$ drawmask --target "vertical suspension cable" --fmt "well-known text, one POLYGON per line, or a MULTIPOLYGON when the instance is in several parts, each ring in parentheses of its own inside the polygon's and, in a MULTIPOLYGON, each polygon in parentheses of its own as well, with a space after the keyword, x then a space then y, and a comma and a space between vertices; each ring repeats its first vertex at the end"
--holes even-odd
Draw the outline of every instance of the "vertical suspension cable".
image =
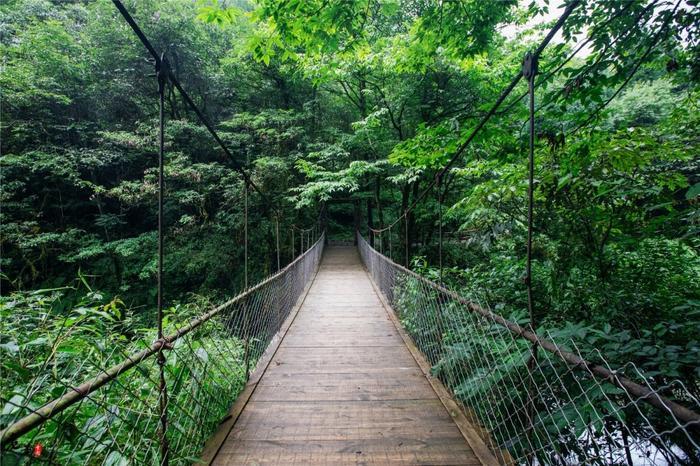
POLYGON ((292 261, 294 260, 295 256, 295 238, 294 225, 292 225, 291 232, 291 255, 292 261))
MULTIPOLYGON (((437 176, 436 184, 438 207, 438 238, 439 272, 439 284, 444 287, 443 276, 443 239, 442 198, 443 194, 442 187, 442 172, 439 172, 437 176)), ((440 357, 442 356, 444 350, 443 345, 443 335, 444 331, 443 320, 443 303, 443 294, 439 293, 437 295, 438 299, 436 305, 437 344, 440 357)))
MULTIPOLYGON (((280 243, 279 220, 280 212, 275 210, 274 216, 275 222, 276 263, 277 263, 276 273, 280 271, 280 243)), ((272 306, 274 314, 275 328, 277 329, 281 328, 282 322, 282 302, 278 299, 272 299, 272 306)), ((280 280, 275 280, 272 286, 277 290, 273 293, 278 296, 282 296, 280 291, 282 285, 280 280)))
POLYGON ((406 268, 410 269, 409 259, 408 228, 408 211, 407 209, 404 213, 405 235, 405 264, 406 268))
POLYGON ((169 462, 169 447, 167 439, 167 407, 168 403, 167 392, 167 386, 165 378, 165 367, 166 359, 164 351, 165 345, 163 327, 163 261, 164 253, 163 249, 164 223, 164 130, 164 97, 166 80, 169 72, 167 60, 161 54, 161 59, 156 62, 156 75, 158 83, 159 101, 159 144, 158 167, 158 251, 157 282, 157 336, 161 344, 158 351, 157 361, 159 368, 159 411, 160 423, 159 430, 160 452, 160 466, 167 466, 169 462))
POLYGON ((389 226, 388 235, 389 254, 389 258, 393 261, 392 242, 392 225, 389 226))
POLYGON ((248 290, 248 183, 244 181, 244 289, 248 290))
POLYGON ((443 286, 443 246, 442 203, 443 199, 442 198, 443 195, 442 190, 442 173, 438 173, 436 186, 437 190, 438 206, 438 221, 439 239, 438 243, 439 255, 439 283, 443 286))
POLYGON ((528 309, 531 327, 533 331, 535 327, 534 316, 534 307, 532 285, 532 250, 533 236, 534 196, 534 161, 535 114, 535 77, 537 73, 537 57, 527 53, 523 66, 523 76, 528 79, 529 99, 529 142, 528 165, 528 202, 526 268, 526 272, 525 279, 527 290, 528 309))
MULTIPOLYGON (((532 252, 534 205, 534 162, 535 114, 535 79, 537 72, 537 65, 538 57, 528 52, 525 57, 523 64, 523 77, 528 80, 529 105, 529 133, 528 168, 528 202, 526 266, 525 282, 526 286, 529 318, 531 331, 535 332, 536 325, 534 315, 534 305, 532 285, 532 252)), ((531 355, 528 362, 528 371, 532 374, 528 379, 528 403, 527 414, 529 425, 528 436, 532 435, 534 430, 534 412, 535 408, 532 393, 533 386, 532 373, 537 363, 537 344, 533 343, 531 350, 531 355)), ((531 452, 528 458, 530 465, 534 462, 534 452, 531 452)))
MULTIPOLYGON (((243 302, 241 308, 243 315, 244 337, 244 360, 246 381, 249 380, 250 370, 250 325, 248 311, 248 299, 246 298, 243 302)), ((248 269, 248 225, 249 221, 248 208, 248 190, 249 188, 247 180, 244 180, 244 289, 247 290, 249 286, 248 269)))
POLYGON ((277 271, 281 270, 280 269, 280 248, 279 227, 279 216, 277 213, 275 216, 275 227, 276 241, 277 271))

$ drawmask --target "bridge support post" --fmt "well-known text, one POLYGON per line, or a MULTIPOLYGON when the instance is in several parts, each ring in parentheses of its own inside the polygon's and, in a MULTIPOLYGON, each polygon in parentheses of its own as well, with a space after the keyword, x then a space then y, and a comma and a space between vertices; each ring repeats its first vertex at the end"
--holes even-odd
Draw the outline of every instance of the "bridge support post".
POLYGON ((242 304, 241 308, 243 313, 243 324, 244 332, 243 330, 244 342, 244 356, 245 374, 245 378, 246 382, 250 379, 250 353, 251 349, 250 346, 251 334, 249 312, 249 299, 250 298, 246 297, 242 304))
MULTIPOLYGON (((528 168, 528 193, 527 226, 526 271, 524 280, 526 285, 530 330, 535 333, 536 326, 534 312, 534 300, 532 286, 532 252, 534 208, 534 172, 535 116, 535 80, 538 70, 538 55, 528 52, 524 58, 522 71, 523 77, 528 80, 529 133, 528 168)), ((533 390, 535 384, 534 373, 537 362, 538 345, 533 343, 530 357, 528 361, 527 408, 526 412, 528 419, 528 437, 531 448, 536 449, 531 440, 534 433, 535 400, 533 390)), ((535 464, 534 451, 528 455, 528 464, 535 464)))
POLYGON ((368 237, 370 244, 370 246, 374 248, 375 245, 374 236, 371 232, 371 230, 374 226, 373 219, 373 214, 372 203, 371 199, 367 199, 367 224, 369 228, 368 237))
POLYGON ((405 254, 405 267, 410 270, 409 253, 409 238, 408 215, 408 210, 405 210, 404 213, 405 238, 404 240, 405 254))
POLYGON ((392 226, 389 226, 388 233, 388 238, 389 254, 389 258, 393 261, 392 240, 392 229, 391 231, 392 226))
POLYGON ((158 250, 157 283, 157 326, 158 340, 163 342, 158 349, 157 362, 159 369, 159 412, 160 424, 158 433, 160 445, 160 465, 165 466, 169 465, 169 446, 167 436, 167 412, 168 400, 167 385, 165 377, 165 366, 166 362, 163 326, 163 263, 164 211, 163 207, 164 203, 164 111, 165 85, 168 79, 169 70, 168 63, 163 54, 156 62, 156 75, 158 83, 159 101, 159 145, 158 168, 158 250))
MULTIPOLYGON (((442 179, 442 173, 438 173, 436 179, 436 183, 438 207, 438 236, 439 276, 439 284, 444 287, 443 274, 443 223, 442 206, 443 202, 442 179)), ((444 301, 445 301, 442 293, 438 293, 436 312, 437 335, 438 351, 438 361, 442 358, 444 352, 443 345, 443 338, 444 328, 442 318, 444 301)))
POLYGON ((279 225, 279 217, 277 214, 275 217, 275 227, 276 249, 277 271, 281 270, 280 269, 280 246, 279 225))
POLYGON ((360 207, 359 200, 356 200, 354 203, 353 215, 354 219, 354 227, 355 231, 354 240, 354 245, 357 246, 358 244, 358 240, 357 236, 360 230, 360 207))

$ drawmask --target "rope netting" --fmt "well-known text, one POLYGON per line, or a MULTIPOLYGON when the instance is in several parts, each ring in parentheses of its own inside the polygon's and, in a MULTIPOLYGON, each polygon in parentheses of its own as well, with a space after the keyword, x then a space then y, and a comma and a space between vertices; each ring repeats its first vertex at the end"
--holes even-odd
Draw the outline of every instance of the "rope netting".
MULTIPOLYGON (((80 348, 68 348, 63 343, 71 333, 80 332, 87 309, 79 309, 60 320, 41 322, 23 322, 28 325, 43 325, 62 330, 50 345, 51 351, 41 364, 29 368, 33 374, 28 392, 9 393, 10 383, 2 389, 3 408, 1 421, 2 464, 46 463, 59 465, 190 464, 196 461, 204 444, 227 414, 257 362, 280 330, 316 271, 323 251, 325 236, 321 231, 305 251, 285 268, 235 297, 203 314, 188 320, 174 314, 167 314, 164 320, 164 339, 158 339, 154 330, 145 331, 131 339, 113 339, 85 331, 80 348), (164 369, 166 390, 160 390, 158 355, 162 352, 165 357, 164 369), (167 428, 164 436, 160 431, 161 417, 159 407, 163 402, 167 416, 167 428), (164 437, 167 445, 166 456, 162 455, 164 437)), ((106 311, 102 318, 111 318, 106 311)))
POLYGON ((561 338, 555 331, 540 329, 535 333, 490 311, 486 305, 468 300, 396 263, 376 250, 358 233, 359 250, 364 264, 404 328, 432 367, 432 372, 451 392, 475 425, 479 426, 484 440, 501 461, 508 464, 627 464, 632 465, 699 464, 700 453, 700 402, 697 397, 697 387, 686 387, 679 381, 660 374, 647 373, 631 363, 614 368, 601 352, 573 338, 561 338))

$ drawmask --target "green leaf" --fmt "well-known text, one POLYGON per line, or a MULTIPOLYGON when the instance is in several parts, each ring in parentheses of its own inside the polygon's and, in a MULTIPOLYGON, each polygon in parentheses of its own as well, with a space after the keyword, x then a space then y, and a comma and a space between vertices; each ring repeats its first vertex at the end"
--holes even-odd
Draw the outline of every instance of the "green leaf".
POLYGON ((120 452, 116 451, 111 451, 107 456, 104 461, 104 466, 129 466, 129 461, 127 457, 123 456, 120 452))
POLYGON ((685 195, 686 199, 690 200, 698 196, 700 196, 700 182, 689 188, 685 195))
POLYGON ((1 349, 13 355, 16 355, 19 351, 19 346, 16 341, 11 341, 7 343, 0 344, 0 349, 1 349))

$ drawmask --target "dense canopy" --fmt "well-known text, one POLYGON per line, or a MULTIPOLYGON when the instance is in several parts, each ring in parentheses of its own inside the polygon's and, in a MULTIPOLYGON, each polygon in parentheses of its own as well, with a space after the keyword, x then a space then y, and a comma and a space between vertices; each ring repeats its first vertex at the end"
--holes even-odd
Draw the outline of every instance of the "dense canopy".
MULTIPOLYGON (((174 74, 220 134, 236 161, 225 156, 170 82, 166 88, 164 291, 167 312, 182 320, 242 289, 277 270, 276 221, 284 266, 300 251, 300 229, 311 227, 322 214, 330 239, 353 240, 356 212, 361 211, 363 232, 392 226, 382 236, 368 234, 398 261, 517 322, 528 321, 524 276, 527 228, 528 134, 527 82, 520 82, 493 117, 435 183, 436 179, 520 68, 526 52, 534 49, 564 10, 558 1, 302 0, 130 0, 124 2, 158 50, 166 54, 174 74), (264 195, 247 188, 234 165, 243 165, 264 195)), ((541 55, 536 90, 533 270, 534 326, 599 350, 614 364, 633 363, 649 373, 681 380, 697 398, 700 376, 700 14, 697 0, 584 0, 541 55)), ((32 365, 50 351, 45 316, 65 316, 81 308, 111 315, 86 334, 76 331, 70 354, 80 354, 91 338, 127 340, 154 328, 157 261, 158 94, 149 55, 109 0, 6 0, 0 5, 1 177, 0 239, 3 400, 27 388, 38 365, 32 365)))

